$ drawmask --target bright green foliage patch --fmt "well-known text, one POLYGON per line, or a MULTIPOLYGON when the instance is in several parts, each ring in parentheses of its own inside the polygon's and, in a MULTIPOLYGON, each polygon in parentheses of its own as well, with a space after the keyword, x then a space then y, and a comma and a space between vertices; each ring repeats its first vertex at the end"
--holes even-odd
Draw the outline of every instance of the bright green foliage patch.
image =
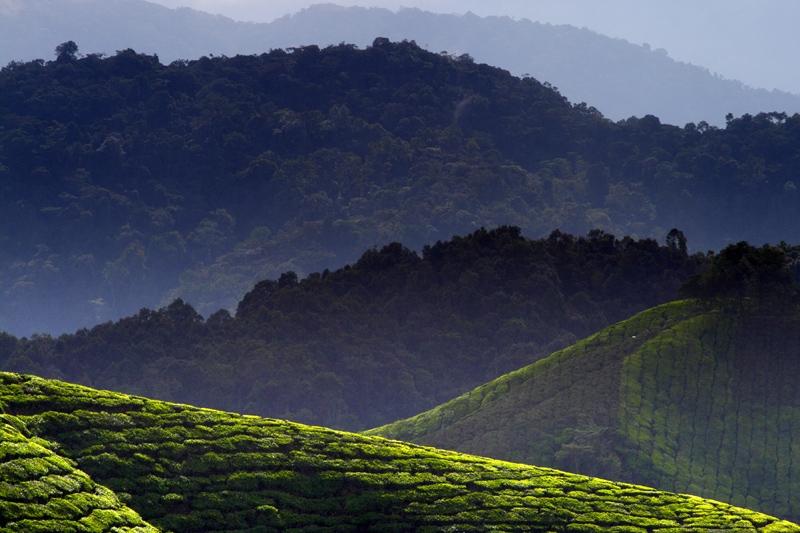
MULTIPOLYGON (((661 306, 609 328, 533 364, 505 375, 425 413, 366 432, 404 440, 437 444, 443 447, 472 452, 479 449, 486 455, 530 462, 532 456, 540 457, 545 462, 553 462, 557 453, 575 441, 575 471, 586 471, 597 467, 598 456, 593 453, 585 465, 578 456, 580 437, 566 434, 565 428, 584 429, 587 433, 609 427, 616 419, 621 355, 639 345, 655 333, 699 312, 695 307, 680 302, 661 306), (583 375, 592 379, 579 379, 583 375), (553 431, 563 431, 557 436, 553 431)), ((617 472, 611 466, 601 471, 612 478, 617 472)))
POLYGON ((0 532, 75 532, 125 531, 145 533, 156 530, 144 522, 138 514, 123 505, 112 491, 96 484, 84 473, 76 469, 72 462, 56 455, 50 448, 51 444, 43 440, 26 436, 24 423, 11 415, 0 415, 0 532))
POLYGON ((795 520, 800 518, 800 393, 795 377, 800 374, 800 327, 791 317, 705 309, 690 302, 677 302, 646 311, 534 364, 489 383, 421 415, 373 430, 369 433, 510 460, 539 464, 718 499, 795 520))
POLYGON ((798 335, 789 329, 778 334, 768 319, 751 319, 748 324, 717 314, 708 314, 685 321, 653 338, 625 360, 623 372, 621 431, 634 446, 630 453, 632 462, 639 465, 639 480, 672 490, 689 491, 722 499, 788 517, 800 517, 800 400, 796 380, 800 367, 797 357, 798 335))
MULTIPOLYGON (((74 385, 13 374, 0 374, 0 402, 37 438, 73 460, 96 480, 113 489, 146 519, 160 528, 176 531, 333 529, 340 530, 529 530, 584 531, 666 531, 684 528, 695 529, 752 530, 769 527, 784 531, 800 531, 797 526, 722 503, 546 469, 503 462, 392 441, 258 417, 237 415, 98 391, 74 385)), ((106 515, 91 515, 92 523, 102 528, 106 515)))

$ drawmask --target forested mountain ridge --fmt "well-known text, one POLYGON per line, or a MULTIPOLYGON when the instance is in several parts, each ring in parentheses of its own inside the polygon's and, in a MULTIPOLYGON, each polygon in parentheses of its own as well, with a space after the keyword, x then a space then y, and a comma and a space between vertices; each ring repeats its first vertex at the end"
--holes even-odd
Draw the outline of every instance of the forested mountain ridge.
MULTIPOLYGON (((129 48, 159 56, 167 62, 212 54, 231 56, 312 44, 333 45, 345 42, 367 47, 377 35, 396 40, 413 39, 432 52, 470 53, 476 60, 504 68, 517 75, 527 74, 556 86, 572 101, 590 103, 615 120, 650 114, 659 116, 664 122, 677 125, 704 120, 714 125, 723 126, 725 115, 777 111, 791 113, 800 111, 800 96, 784 92, 753 89, 735 80, 722 78, 700 66, 674 61, 665 50, 636 45, 621 39, 610 38, 578 26, 556 25, 504 17, 479 17, 471 13, 463 15, 436 14, 415 9, 390 10, 377 8, 343 7, 330 4, 317 5, 267 23, 245 23, 189 9, 168 9, 153 3, 136 0, 14 0, 12 9, 0 7, 0 65, 13 60, 47 58, 58 43, 76 38, 87 51, 110 53, 129 48)), ((640 6, 617 6, 629 11, 640 6)))
POLYGON ((192 307, 178 301, 159 311, 145 310, 132 317, 58 338, 4 339, 0 343, 0 367, 188 403, 350 429, 362 429, 415 414, 490 379, 531 362, 605 326, 654 305, 677 298, 680 286, 708 264, 704 255, 688 256, 681 233, 671 232, 668 247, 651 240, 618 239, 598 231, 581 238, 557 232, 542 240, 525 239, 518 228, 507 227, 482 231, 425 247, 420 255, 397 243, 368 251, 350 267, 314 274, 301 281, 293 272, 255 286, 240 302, 235 318, 223 311, 203 320, 192 307))
MULTIPOLYGON (((45 462, 63 467, 74 464, 115 491, 117 495, 102 494, 109 501, 124 500, 162 531, 279 531, 296 530, 484 531, 488 528, 519 531, 659 531, 663 530, 797 532, 800 526, 752 511, 709 500, 525 465, 519 465, 321 428, 161 402, 16 374, 0 373, 0 397, 5 413, 0 424, 0 435, 7 435, 8 420, 12 420, 13 442, 4 441, 0 458, 0 527, 13 530, 22 525, 29 531, 108 531, 121 524, 112 512, 83 523, 71 521, 77 499, 57 496, 72 484, 48 477, 52 505, 45 507, 31 501, 18 501, 20 494, 42 493, 42 485, 17 483, 24 464, 33 465, 35 459, 23 455, 32 451, 58 450, 45 462)), ((137 532, 152 531, 142 523, 137 532)), ((82 473, 78 479, 85 484, 89 481, 82 473)), ((41 464, 30 469, 41 473, 41 464)))
POLYGON ((74 47, 62 47, 57 61, 13 64, 0 72, 0 185, 2 189, 0 272, 0 327, 14 332, 61 331, 117 317, 182 296, 206 315, 234 304, 257 281, 292 269, 303 274, 345 264, 376 243, 400 241, 412 248, 484 226, 517 224, 528 235, 546 235, 554 229, 583 232, 596 227, 619 234, 663 236, 673 226, 684 230, 697 248, 716 247, 730 239, 800 241, 794 218, 798 202, 796 181, 800 168, 800 117, 769 114, 731 119, 725 130, 691 124, 684 128, 663 125, 653 116, 613 124, 585 105, 573 105, 549 87, 470 60, 426 52, 412 43, 393 43, 381 38, 364 51, 345 45, 322 49, 315 46, 248 57, 213 58, 163 65, 155 58, 126 50, 108 58, 77 58, 74 47))
POLYGON ((796 460, 800 451, 800 397, 794 378, 800 370, 796 273, 788 269, 785 255, 777 248, 755 249, 742 244, 730 247, 714 258, 712 266, 686 286, 686 291, 702 299, 674 302, 646 311, 519 370, 512 372, 427 412, 368 432, 470 453, 539 464, 645 484, 750 506, 790 519, 799 517, 800 466, 796 460))
POLYGON ((468 53, 478 61, 507 69, 516 75, 528 75, 558 87, 559 91, 573 102, 586 102, 614 120, 654 115, 666 123, 682 126, 687 123, 704 121, 722 127, 726 115, 778 111, 790 114, 800 112, 800 96, 786 92, 750 88, 738 81, 724 78, 703 67, 673 60, 668 50, 636 45, 622 39, 610 38, 582 27, 548 24, 525 19, 515 20, 508 17, 480 17, 470 13, 463 15, 434 14, 416 9, 401 9, 395 12, 385 9, 340 6, 322 4, 276 20, 265 29, 271 45, 334 44, 346 42, 367 46, 377 34, 395 40, 412 39, 430 51, 446 50, 455 54, 468 53))

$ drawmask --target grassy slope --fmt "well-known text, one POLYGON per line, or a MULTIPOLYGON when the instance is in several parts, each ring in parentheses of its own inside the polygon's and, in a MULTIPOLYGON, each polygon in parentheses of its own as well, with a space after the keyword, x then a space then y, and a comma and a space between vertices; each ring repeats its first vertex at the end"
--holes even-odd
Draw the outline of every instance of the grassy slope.
POLYGON ((614 326, 530 366, 507 375, 416 417, 378 428, 369 433, 506 459, 562 467, 719 499, 795 519, 800 518, 800 461, 792 459, 800 456, 800 392, 794 383, 800 364, 796 355, 800 342, 797 323, 778 322, 777 317, 740 319, 712 311, 704 311, 689 302, 676 302, 655 308, 614 326))
POLYGON ((712 501, 545 469, 503 462, 287 422, 226 413, 105 392, 49 380, 4 373, 0 375, 0 403, 39 439, 44 439, 117 494, 156 526, 177 531, 258 530, 334 527, 338 530, 372 529, 397 530, 485 529, 600 531, 616 530, 630 532, 714 529, 800 531, 800 527, 757 513, 712 501))
POLYGON ((0 415, 0 532, 76 532, 101 532, 109 530, 144 533, 157 531, 144 522, 138 514, 123 505, 109 489, 96 484, 84 473, 76 469, 71 461, 59 456, 50 449, 52 445, 43 440, 26 436, 24 426, 20 420, 8 415, 0 415))

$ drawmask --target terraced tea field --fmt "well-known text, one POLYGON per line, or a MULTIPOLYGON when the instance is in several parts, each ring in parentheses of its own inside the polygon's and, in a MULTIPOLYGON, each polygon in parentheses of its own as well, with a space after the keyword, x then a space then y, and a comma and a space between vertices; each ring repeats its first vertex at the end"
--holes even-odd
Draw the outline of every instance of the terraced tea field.
POLYGON ((794 520, 800 519, 800 391, 796 384, 800 369, 800 323, 795 316, 743 315, 700 307, 690 302, 675 302, 647 311, 518 371, 513 372, 425 413, 367 433, 514 461, 544 465, 718 499, 794 520))
POLYGON ((130 508, 158 529, 177 532, 322 530, 443 531, 617 531, 622 532, 726 530, 800 531, 800 527, 762 514, 704 499, 541 468, 498 461, 355 434, 132 397, 34 377, 0 373, 0 402, 5 413, 0 474, 0 522, 10 531, 23 520, 30 531, 111 531, 113 526, 148 528, 130 508), (76 511, 60 501, 72 494, 85 505, 76 511), (21 456, 45 465, 29 469, 16 466, 21 456), (47 509, 75 522, 51 523, 47 509), (17 483, 24 479, 32 482, 24 488, 17 483), (111 488, 115 496, 94 483, 111 488))
POLYGON ((156 529, 146 524, 137 513, 122 504, 112 491, 95 483, 84 473, 76 469, 71 461, 57 455, 50 448, 52 443, 23 435, 25 428, 19 419, 3 414, 0 418, 0 527, 1 532, 85 532, 114 530, 119 532, 154 533, 156 529))

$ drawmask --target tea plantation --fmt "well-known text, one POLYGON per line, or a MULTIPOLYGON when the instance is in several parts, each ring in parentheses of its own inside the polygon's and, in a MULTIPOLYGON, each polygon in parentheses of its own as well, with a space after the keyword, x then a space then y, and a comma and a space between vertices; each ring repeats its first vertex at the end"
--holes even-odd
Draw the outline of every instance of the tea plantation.
MULTIPOLYGON (((177 532, 311 530, 454 531, 485 530, 619 532, 727 530, 800 531, 798 526, 759 513, 692 496, 680 495, 541 468, 514 464, 288 422, 190 407, 108 392, 23 375, 2 373, 0 377, 0 401, 6 414, 2 445, 2 523, 14 531, 13 521, 49 517, 37 501, 51 502, 65 493, 97 494, 93 499, 79 495, 86 517, 71 529, 60 524, 53 531, 89 530, 108 531, 115 525, 145 525, 113 497, 71 468, 71 459, 96 482, 106 486, 156 528, 177 532), (28 469, 14 466, 14 457, 22 454, 49 465, 28 469), (18 479, 38 478, 43 484, 29 487, 18 484, 18 479), (92 513, 90 506, 109 511, 92 513), (71 480, 61 482, 47 473, 71 480)), ((66 515, 66 503, 51 513, 66 515)))
POLYGON ((40 439, 26 437, 22 421, 4 414, 0 419, 0 529, 3 533, 20 532, 97 532, 108 531, 148 533, 158 531, 141 520, 138 514, 123 505, 109 489, 96 485, 86 474, 76 469, 72 462, 55 454, 50 448, 52 444, 40 439))
POLYGON ((776 312, 744 313, 683 301, 660 306, 629 319, 534 364, 500 378, 419 416, 367 432, 472 453, 548 466, 718 499, 793 520, 800 519, 800 392, 796 382, 800 371, 800 323, 796 316, 776 312))

